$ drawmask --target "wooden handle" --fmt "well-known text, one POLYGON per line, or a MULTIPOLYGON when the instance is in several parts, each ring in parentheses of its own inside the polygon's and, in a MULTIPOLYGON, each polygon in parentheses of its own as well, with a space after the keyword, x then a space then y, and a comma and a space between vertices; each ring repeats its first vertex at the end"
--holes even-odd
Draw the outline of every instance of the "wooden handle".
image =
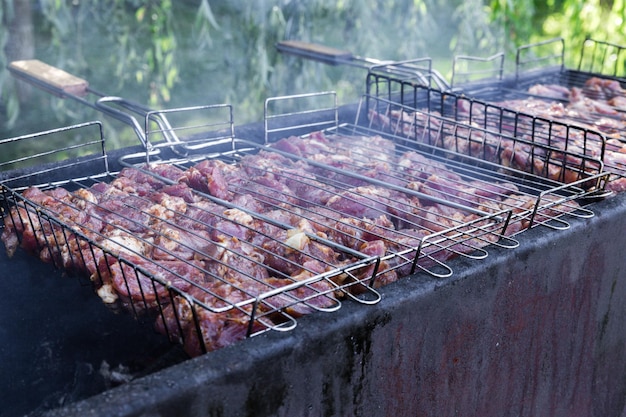
POLYGON ((9 64, 8 68, 16 77, 24 80, 56 95, 62 96, 69 95, 84 96, 88 94, 88 82, 85 80, 68 73, 62 70, 35 59, 27 60, 14 61, 9 64))
POLYGON ((300 56, 305 58, 312 59, 335 65, 340 64, 353 59, 353 55, 351 52, 317 44, 294 40, 280 41, 276 46, 278 50, 282 52, 300 56))

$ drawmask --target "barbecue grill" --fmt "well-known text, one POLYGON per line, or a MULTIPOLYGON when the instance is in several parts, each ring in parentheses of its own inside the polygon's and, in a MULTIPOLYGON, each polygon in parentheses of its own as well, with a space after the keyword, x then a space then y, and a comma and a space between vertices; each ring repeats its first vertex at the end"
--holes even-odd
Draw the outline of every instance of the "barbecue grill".
MULTIPOLYGON (((539 410, 549 410, 552 415, 571 415, 573 409, 593 415, 619 415, 624 406, 624 337, 621 319, 626 311, 623 299, 617 295, 624 290, 621 248, 624 212, 623 195, 594 204, 594 218, 573 221, 571 229, 549 234, 540 226, 519 235, 520 247, 514 250, 494 248, 484 261, 450 261, 456 273, 445 279, 418 274, 382 288, 382 302, 365 308, 349 302, 336 314, 309 315, 300 319, 301 325, 287 333, 269 332, 182 363, 175 344, 170 349, 158 343, 137 346, 137 323, 121 325, 119 316, 97 309, 103 305, 90 290, 21 255, 9 262, 3 253, 3 262, 13 273, 2 283, 9 294, 22 294, 6 300, 27 313, 18 302, 26 291, 39 307, 32 315, 40 322, 41 308, 59 311, 59 304, 66 305, 70 312, 60 312, 37 333, 43 346, 29 340, 3 349, 24 349, 33 368, 18 367, 13 375, 38 381, 43 374, 60 382, 47 397, 48 415, 66 416, 127 415, 293 415, 305 410, 311 414, 342 415, 350 414, 387 415, 394 412, 455 414, 455 410, 469 408, 489 414, 537 415, 539 410), (97 396, 91 386, 104 359, 116 370, 121 362, 131 370, 118 372, 132 381, 113 388, 99 381, 106 390, 97 396), (136 371, 141 356, 157 355, 168 365, 146 375, 136 371), (87 322, 76 317, 76 307, 94 319, 87 322), (76 357, 76 344, 89 353, 76 357), (58 299, 45 296, 52 290, 60 291, 58 299), (109 345, 115 353, 101 351, 109 345)), ((13 401, 26 391, 11 391, 13 401)), ((21 385, 25 387, 42 386, 42 382, 21 385)), ((27 406, 33 408, 33 391, 27 406)))
MULTIPOLYGON (((566 392, 572 401, 561 407, 556 396, 536 400, 536 405, 563 416, 572 407, 608 411, 624 408, 619 389, 608 393, 596 381, 619 381, 620 369, 608 363, 622 359, 623 332, 610 332, 626 308, 621 300, 612 301, 612 309, 605 308, 623 282, 618 279, 622 264, 605 238, 619 240, 620 196, 583 208, 584 197, 600 198, 607 179, 599 159, 581 152, 560 160, 561 171, 576 172, 576 180, 566 183, 537 172, 527 172, 489 162, 473 154, 455 152, 405 134, 378 130, 361 110, 383 112, 398 103, 367 96, 352 125, 336 123, 351 110, 332 107, 330 122, 310 123, 315 118, 311 111, 273 115, 269 108, 278 100, 267 100, 264 142, 232 135, 228 149, 195 156, 195 143, 207 144, 206 138, 182 143, 147 139, 168 136, 171 128, 145 129, 142 152, 125 152, 112 163, 106 151, 84 161, 89 173, 78 173, 73 160, 12 174, 3 179, 5 214, 20 206, 29 211, 28 224, 49 224, 40 230, 62 231, 44 236, 40 253, 51 255, 76 241, 88 244, 87 257, 71 263, 71 269, 82 266, 97 253, 106 253, 106 271, 119 264, 128 298, 120 303, 140 320, 155 315, 157 324, 171 340, 181 341, 191 354, 208 350, 198 315, 237 311, 245 317, 244 334, 253 338, 147 375, 91 398, 56 411, 50 415, 172 414, 205 415, 291 415, 304 413, 333 415, 360 414, 386 415, 402 411, 451 413, 467 403, 486 414, 500 409, 527 415, 534 407, 521 405, 525 393, 533 384, 480 391, 478 398, 458 388, 476 386, 479 373, 494 381, 499 371, 481 366, 486 357, 507 358, 511 380, 533 379, 566 392), (181 290, 170 281, 184 277, 172 269, 166 281, 153 268, 77 230, 71 220, 57 218, 47 206, 24 197, 23 188, 35 184, 44 189, 62 185, 71 190, 88 189, 101 181, 113 183, 129 172, 145 174, 161 188, 179 185, 161 168, 172 167, 184 171, 203 163, 222 163, 232 167, 253 166, 258 178, 273 176, 311 187, 314 173, 332 193, 329 200, 359 202, 360 210, 389 215, 392 198, 354 192, 355 187, 371 191, 377 187, 397 191, 401 166, 383 159, 391 143, 397 149, 391 154, 414 154, 426 160, 423 166, 455 173, 453 189, 470 184, 479 189, 498 183, 494 198, 513 192, 518 200, 531 202, 522 209, 512 201, 492 213, 479 208, 460 193, 432 193, 428 186, 405 192, 408 196, 473 215, 471 221, 438 224, 429 220, 435 229, 404 247, 373 256, 349 246, 268 217, 265 212, 233 203, 232 197, 257 193, 257 200, 321 226, 314 205, 292 202, 289 195, 273 195, 267 182, 252 182, 253 187, 228 182, 228 199, 210 189, 191 191, 194 199, 222 205, 224 211, 240 210, 251 221, 333 249, 350 263, 330 266, 331 274, 307 273, 307 278, 269 289, 220 310, 181 290), (515 361, 520 352, 541 359, 542 345, 516 347, 515 341, 547 334, 559 336, 553 357, 537 363, 553 372, 547 378, 538 377, 539 368, 515 361), (307 166, 308 175, 262 163, 246 164, 258 154, 307 166), (543 327, 527 326, 525 300, 535 299, 534 307, 549 313, 543 327), (166 308, 177 305, 183 309, 199 305, 186 325, 174 311, 172 324, 164 318, 166 308), (564 292, 575 305, 583 323, 561 328, 570 319, 557 313, 572 306, 561 299, 564 292), (437 363, 456 369, 457 380, 438 377, 437 363), (401 388, 415 394, 432 388, 431 400, 412 401, 401 388), (401 271, 404 279, 380 288, 389 273, 401 271), (384 161, 393 167, 380 178, 370 172, 384 161), (405 380, 383 388, 378 383, 394 375, 405 380), (310 131, 286 142, 277 140, 294 132, 310 131), (307 156, 305 144, 320 144, 324 146, 307 156), (335 314, 301 314, 311 309, 331 312, 342 306, 335 314), (519 255, 534 262, 535 269, 514 259, 519 255), (600 280, 587 279, 598 269, 605 271, 600 280), (575 238, 583 243, 575 249, 564 243, 575 238), (606 233, 588 236, 587 225, 606 233), (572 256, 580 259, 584 266, 572 269, 572 256), (132 283, 138 287, 140 296, 133 300, 132 283), (579 364, 564 369, 560 362, 579 364), (602 332, 595 325, 602 315, 602 332), (295 317, 306 325, 295 327, 295 317), (372 408, 369 398, 382 405, 372 408), (566 278, 560 268, 572 270, 566 278), (265 330, 292 330, 284 334, 265 330), (377 134, 381 141, 368 143, 377 134), (562 229, 548 234, 546 228, 562 229)), ((89 124, 23 137, 16 140, 42 140, 46 135, 99 126, 89 124)), ((417 224, 418 213, 410 217, 396 206, 392 223, 417 224)), ((98 269, 93 283, 101 290, 108 273, 98 269)), ((274 239, 278 249, 293 250, 297 242, 274 239)), ((516 142, 542 150, 530 155, 545 157, 545 144, 516 142)), ((444 120, 428 113, 427 127, 444 120)), ((399 242, 406 235, 393 233, 388 241, 399 242)), ((496 141, 518 140, 500 133, 496 141)), ((465 126, 446 120, 458 132, 465 126)), ((140 204, 129 201, 124 205, 138 208, 140 204)), ((10 216, 12 225, 24 220, 10 216)), ((102 137, 89 145, 102 146, 102 137)), ((408 173, 413 180, 424 173, 408 173)))

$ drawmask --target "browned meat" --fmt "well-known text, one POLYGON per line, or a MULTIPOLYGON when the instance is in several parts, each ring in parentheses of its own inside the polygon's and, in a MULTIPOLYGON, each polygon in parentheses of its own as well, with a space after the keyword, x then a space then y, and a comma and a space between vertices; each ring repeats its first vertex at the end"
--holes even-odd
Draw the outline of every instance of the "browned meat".
POLYGON ((223 162, 218 160, 205 160, 187 170, 180 179, 185 182, 192 188, 209 194, 216 197, 224 199, 228 199, 228 180, 225 174, 227 165, 223 162))
MULTIPOLYGON (((370 266, 366 271, 363 271, 361 275, 365 277, 373 277, 371 281, 363 281, 364 284, 372 286, 374 288, 379 288, 396 281, 401 275, 401 271, 393 264, 398 261, 393 260, 389 260, 384 257, 388 250, 386 243, 382 240, 374 240, 363 243, 358 249, 363 253, 373 257, 381 257, 382 259, 379 264, 370 266), (377 268, 376 272, 373 268, 377 268)), ((363 286, 358 286, 351 291, 358 292, 361 287, 363 286)), ((405 273, 401 276, 409 275, 405 273)))
POLYGON ((153 164, 143 167, 159 176, 170 180, 176 182, 180 182, 184 179, 185 171, 173 165, 169 164, 153 164))
MULTIPOLYGON (((299 286, 292 290, 284 290, 277 295, 265 298, 266 302, 271 305, 273 309, 279 308, 288 314, 293 317, 300 317, 318 310, 323 310, 336 305, 338 297, 335 296, 337 288, 337 284, 326 280, 315 280, 309 284, 299 286)), ((324 270, 311 270, 311 265, 307 265, 307 269, 303 269, 300 273, 294 275, 289 279, 284 279, 271 277, 264 281, 274 288, 282 288, 294 282, 302 282, 324 272, 324 270)))
POLYGON ((585 96, 595 100, 600 100, 607 101, 617 97, 624 97, 624 90, 618 80, 605 79, 597 77, 590 77, 585 83, 583 89, 583 93, 585 96))
POLYGON ((188 290, 193 283, 204 285, 209 278, 203 273, 202 265, 196 261, 161 260, 157 263, 145 258, 129 254, 124 254, 123 261, 117 261, 108 256, 100 258, 100 272, 104 285, 111 285, 117 295, 133 302, 145 303, 147 306, 154 307, 157 303, 166 305, 169 301, 168 287, 172 286, 182 291, 188 290))
POLYGON ((454 180, 459 180, 460 176, 447 168, 444 164, 436 161, 429 160, 423 155, 412 151, 408 151, 399 156, 398 165, 402 175, 409 181, 422 180, 427 179, 430 175, 435 174, 454 180))
POLYGON ((165 185, 162 181, 136 168, 124 168, 115 180, 111 183, 114 187, 131 194, 144 195, 148 194, 154 190, 158 190, 165 185))
POLYGON ((160 222, 154 229, 154 238, 151 250, 147 255, 153 259, 158 261, 163 260, 173 260, 177 259, 186 260, 210 258, 214 256, 217 250, 215 243, 211 238, 210 234, 207 230, 200 228, 191 229, 191 230, 178 226, 175 221, 171 223, 165 222, 160 222))
POLYGON ((187 293, 194 298, 174 297, 173 303, 165 307, 162 315, 157 319, 156 328, 163 333, 181 341, 189 355, 195 356, 205 351, 211 351, 227 346, 252 334, 266 330, 268 326, 280 325, 281 320, 280 315, 274 313, 272 318, 267 316, 253 321, 253 315, 262 316, 266 313, 283 311, 294 316, 307 314, 319 308, 325 308, 336 303, 334 292, 335 286, 327 281, 316 281, 306 285, 271 296, 270 291, 314 276, 315 271, 302 270, 289 279, 282 279, 266 276, 254 281, 235 281, 214 280, 206 284, 203 289, 192 287, 187 293), (253 310, 255 298, 267 294, 258 305, 256 311, 253 310), (195 303, 190 304, 190 300, 197 300, 210 308, 201 307, 195 303), (200 339, 196 327, 200 327, 200 339))
POLYGON ((617 96, 613 97, 607 101, 608 104, 613 107, 622 112, 626 111, 626 96, 622 95, 617 96))
POLYGON ((387 212, 387 208, 391 194, 389 190, 381 187, 371 186, 363 186, 343 192, 332 197, 327 202, 326 207, 350 217, 361 218, 376 218, 387 212))
POLYGON ((529 88, 529 93, 533 95, 538 96, 560 100, 568 100, 570 92, 568 88, 560 85, 554 84, 537 84, 529 88))
MULTIPOLYGON (((617 151, 609 148, 603 153, 603 142, 600 135, 591 133, 582 129, 598 129, 607 133, 624 132, 624 116, 608 103, 592 99, 583 94, 584 90, 573 88, 567 94, 569 101, 565 103, 535 98, 503 101, 495 104, 501 108, 527 115, 537 116, 546 120, 562 120, 570 122, 574 129, 563 124, 555 125, 528 116, 522 117, 511 123, 485 105, 469 105, 469 101, 462 99, 457 100, 458 109, 456 122, 448 122, 431 114, 417 111, 413 113, 394 111, 387 115, 370 112, 370 120, 382 127, 420 142, 454 151, 460 160, 465 155, 496 163, 522 171, 544 176, 555 181, 570 183, 585 177, 585 172, 597 172, 601 167, 588 158, 601 158, 604 154, 604 161, 609 172, 613 166, 615 174, 622 175, 626 170, 619 157, 615 157, 614 152, 623 153, 624 143, 619 146, 617 151), (516 136, 516 140, 472 127, 463 120, 479 122, 481 127, 516 136)), ((621 181, 616 175, 606 188, 619 190, 621 181)), ((620 94, 615 90, 619 84, 612 83, 607 88, 614 94, 620 94)), ((546 86, 538 86, 531 91, 545 93, 546 86)), ((562 90, 551 87, 551 91, 562 90)))
POLYGON ((183 345, 187 353, 191 356, 201 355, 204 351, 212 351, 229 345, 247 336, 250 324, 253 333, 263 330, 263 326, 257 322, 251 322, 251 305, 247 304, 240 308, 229 308, 229 305, 249 300, 251 296, 230 285, 226 285, 217 280, 207 284, 204 290, 196 287, 189 289, 189 298, 179 296, 173 297, 173 302, 165 307, 161 316, 157 318, 156 329, 162 333, 167 335, 173 340, 179 340, 183 345), (207 306, 212 306, 212 311, 197 304, 202 303, 207 306))
POLYGON ((176 197, 182 198, 186 203, 192 203, 198 200, 197 199, 192 189, 187 184, 181 183, 171 185, 167 185, 161 188, 160 191, 171 196, 176 197))
MULTIPOLYGON (((7 214, 2 239, 10 252, 20 245, 48 261, 90 274, 102 299, 138 311, 149 310, 157 315, 156 327, 174 339, 181 340, 190 354, 213 350, 297 316, 335 306, 339 297, 368 290, 367 286, 381 287, 413 271, 419 257, 419 267, 436 266, 453 256, 475 250, 497 238, 497 234, 475 239, 463 225, 481 218, 480 213, 445 204, 452 202, 494 213, 513 201, 518 190, 511 184, 487 184, 466 178, 414 151, 397 154, 394 145, 382 137, 361 137, 356 147, 339 134, 330 139, 320 132, 305 138, 291 138, 276 145, 294 158, 268 151, 242 157, 238 164, 206 159, 185 169, 161 164, 143 168, 170 182, 166 182, 135 168, 124 169, 114 180, 71 192, 61 189, 43 191, 33 188, 23 193, 40 211, 18 204, 7 214), (41 220, 46 216, 56 216, 67 228, 41 220), (442 244, 451 228, 460 238, 442 244), (393 184, 394 188, 372 184, 370 178, 393 184), (228 208, 212 201, 212 197, 229 202, 228 208), (361 265, 362 258, 379 260, 361 265), (341 271, 345 267, 352 267, 349 274, 341 271), (328 170, 328 165, 345 171, 328 170), (437 235, 436 244, 428 239, 437 235)), ((515 201, 521 214, 529 200, 515 201)))
MULTIPOLYGON (((626 102, 626 91, 618 81, 594 77, 590 77, 582 88, 574 87, 568 90, 567 101, 558 103, 547 100, 527 99, 513 100, 497 103, 503 107, 518 110, 524 113, 561 121, 568 124, 598 131, 607 135, 607 144, 604 156, 605 169, 616 174, 608 184, 606 188, 620 193, 624 188, 624 175, 626 171, 626 161, 622 155, 626 154, 626 145, 623 141, 626 136, 626 115, 624 111, 626 102)), ((567 144, 569 152, 567 163, 574 168, 577 161, 571 161, 573 153, 583 154, 596 157, 601 157, 602 140, 585 140, 577 130, 571 130, 567 132, 556 132, 554 137, 561 140, 562 144, 567 144)), ((572 180, 576 177, 572 172, 568 172, 567 181, 572 180)), ((558 169, 551 165, 550 170, 558 169)), ((535 88, 529 89, 532 93, 535 88)))

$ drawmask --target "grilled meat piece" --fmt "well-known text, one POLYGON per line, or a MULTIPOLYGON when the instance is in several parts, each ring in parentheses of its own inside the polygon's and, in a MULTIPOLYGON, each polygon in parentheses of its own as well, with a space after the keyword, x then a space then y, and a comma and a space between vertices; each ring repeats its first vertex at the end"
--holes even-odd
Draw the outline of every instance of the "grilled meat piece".
POLYGON ((225 199, 229 197, 227 189, 229 181, 237 181, 239 170, 219 160, 204 160, 188 170, 183 174, 182 181, 184 181, 192 188, 209 194, 218 198, 225 199))
POLYGON ((622 87, 619 81, 615 80, 599 78, 600 77, 591 77, 584 84, 582 91, 585 96, 595 100, 607 101, 617 97, 624 97, 625 91, 622 87))
POLYGON ((554 84, 537 84, 529 87, 529 92, 531 95, 549 98, 566 101, 569 97, 570 92, 568 88, 560 85, 554 84))

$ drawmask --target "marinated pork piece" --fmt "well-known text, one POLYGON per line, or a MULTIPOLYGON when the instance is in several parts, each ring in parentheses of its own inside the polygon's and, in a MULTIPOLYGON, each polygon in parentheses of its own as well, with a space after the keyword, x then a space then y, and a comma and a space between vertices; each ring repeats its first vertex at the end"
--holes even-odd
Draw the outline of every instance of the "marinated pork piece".
POLYGON ((168 304, 170 299, 168 287, 172 286, 181 291, 187 291, 193 284, 204 285, 210 278, 203 272, 202 263, 194 261, 162 260, 156 263, 146 258, 135 255, 124 254, 121 260, 111 259, 110 255, 100 258, 99 270, 104 286, 110 285, 117 296, 121 298, 122 303, 132 303, 134 307, 139 306, 146 308, 155 308, 159 305, 168 304))
POLYGON ((167 336, 172 340, 178 339, 183 345, 186 352, 192 357, 227 346, 246 337, 252 323, 252 334, 264 330, 264 326, 256 322, 250 323, 250 316, 252 307, 249 303, 240 308, 229 308, 229 305, 249 300, 251 296, 231 285, 227 285, 219 281, 208 282, 204 290, 194 286, 188 290, 189 297, 177 296, 163 310, 162 315, 157 318, 156 329, 167 336), (211 306, 216 310, 210 310, 200 307, 196 302, 211 306))
POLYGON ((340 193, 334 196, 326 202, 326 207, 350 217, 361 218, 375 218, 386 212, 390 199, 391 192, 383 187, 369 186, 363 186, 340 193))
MULTIPOLYGON (((518 124, 509 127, 499 116, 491 120, 484 115, 485 107, 475 106, 471 109, 472 116, 482 110, 486 128, 518 136, 516 141, 467 126, 459 126, 458 122, 447 124, 420 112, 410 113, 393 111, 387 116, 371 113, 369 118, 381 126, 387 126, 390 131, 400 133, 419 142, 438 147, 455 152, 460 161, 463 155, 495 163, 521 171, 540 175, 559 182, 569 183, 582 179, 582 172, 599 170, 598 164, 591 162, 588 158, 600 158, 603 153, 601 138, 597 134, 592 141, 578 128, 561 132, 566 127, 562 126, 555 127, 540 121, 533 121, 528 127, 518 124), (423 117, 427 117, 429 121, 419 122, 423 117), (585 160, 576 155, 585 155, 585 160)), ((516 106, 516 102, 499 103, 503 106, 523 113, 542 114, 546 117, 567 113, 561 103, 551 105, 541 100, 530 98, 516 106)), ((620 186, 620 178, 615 178, 606 188, 617 190, 620 186)), ((612 161, 611 151, 606 151, 604 161, 612 161)), ((462 117, 463 113, 462 108, 458 114, 462 117)), ((619 171, 626 168, 618 166, 619 171)))
POLYGON ((442 163, 434 161, 430 161, 423 155, 413 151, 407 151, 400 156, 398 160, 398 166, 402 175, 410 181, 421 180, 427 179, 430 175, 435 174, 454 180, 460 180, 461 176, 450 170, 442 163))
POLYGON ((622 95, 612 97, 612 98, 607 101, 608 104, 616 109, 621 112, 622 112, 626 111, 626 96, 622 95))
POLYGON ((115 179, 111 182, 111 186, 116 188, 123 192, 140 196, 146 195, 163 187, 165 183, 155 177, 135 168, 124 168, 115 179))
MULTIPOLYGON (((291 154, 309 159, 320 155, 324 155, 332 157, 337 156, 347 157, 347 159, 352 160, 354 166, 360 166, 369 164, 372 160, 371 148, 378 151, 375 156, 378 161, 389 162, 395 160, 395 145, 392 141, 385 139, 378 135, 364 136, 350 136, 349 138, 338 134, 333 134, 328 137, 324 132, 313 132, 306 138, 293 136, 282 139, 273 144, 272 147, 291 154)), ((346 160, 345 157, 337 160, 346 160)))
POLYGON ((570 94, 569 88, 554 84, 545 85, 547 84, 537 84, 529 88, 529 93, 532 95, 566 101, 569 99, 569 92, 570 94))
POLYGON ((399 236, 395 232, 395 227, 387 215, 382 215, 375 218, 368 218, 343 217, 332 223, 328 230, 328 235, 331 239, 356 250, 360 250, 372 242, 380 241, 388 244, 383 247, 386 251, 393 243, 393 239, 399 236))
POLYGON ((209 194, 218 198, 225 199, 229 197, 227 189, 229 182, 238 180, 240 171, 236 168, 218 160, 204 160, 182 174, 179 180, 185 182, 192 188, 209 194))
POLYGON ((617 97, 625 97, 625 91, 621 86, 620 82, 616 80, 606 79, 595 77, 591 77, 586 81, 582 91, 585 96, 595 100, 607 101, 617 97))
POLYGON ((258 321, 251 321, 252 314, 263 316, 265 313, 283 311, 295 317, 334 305, 337 301, 334 296, 335 285, 325 280, 319 281, 287 291, 277 292, 277 295, 264 298, 257 306, 257 311, 253 312, 255 297, 298 281, 313 277, 315 273, 323 273, 323 267, 318 270, 310 265, 288 279, 268 276, 259 276, 254 281, 241 276, 232 276, 224 280, 215 279, 200 288, 192 287, 187 292, 190 297, 177 296, 163 310, 163 314, 157 319, 156 329, 172 338, 179 338, 189 356, 197 356, 205 350, 210 351, 224 347, 247 337, 249 330, 253 334, 266 330, 267 326, 280 325, 280 317, 263 317, 258 321), (189 303, 198 301, 211 308, 205 309, 189 303), (201 329, 201 341, 198 336, 197 327, 201 329))
MULTIPOLYGON (((392 184, 397 184, 391 165, 396 160, 395 143, 378 135, 368 136, 347 137, 337 134, 333 134, 328 137, 321 132, 313 132, 308 138, 302 138, 293 136, 276 142, 272 147, 297 156, 304 157, 311 161, 366 177, 380 180, 392 184), (371 151, 375 149, 375 154, 371 151)), ((305 170, 318 176, 326 178, 328 183, 338 182, 346 185, 359 186, 370 184, 367 180, 362 180, 353 175, 347 176, 337 172, 331 171, 324 167, 320 168, 313 166, 308 166, 305 170)))
POLYGON ((65 190, 59 188, 46 193, 32 186, 23 192, 23 197, 31 201, 31 204, 15 208, 10 212, 5 220, 5 227, 1 236, 9 255, 13 254, 19 244, 27 251, 36 254, 45 262, 53 262, 58 266, 66 265, 68 253, 67 244, 73 237, 72 231, 87 235, 91 235, 98 232, 103 225, 100 220, 75 205, 73 196, 65 190), (65 229, 48 217, 51 215, 69 223, 69 231, 65 229))

